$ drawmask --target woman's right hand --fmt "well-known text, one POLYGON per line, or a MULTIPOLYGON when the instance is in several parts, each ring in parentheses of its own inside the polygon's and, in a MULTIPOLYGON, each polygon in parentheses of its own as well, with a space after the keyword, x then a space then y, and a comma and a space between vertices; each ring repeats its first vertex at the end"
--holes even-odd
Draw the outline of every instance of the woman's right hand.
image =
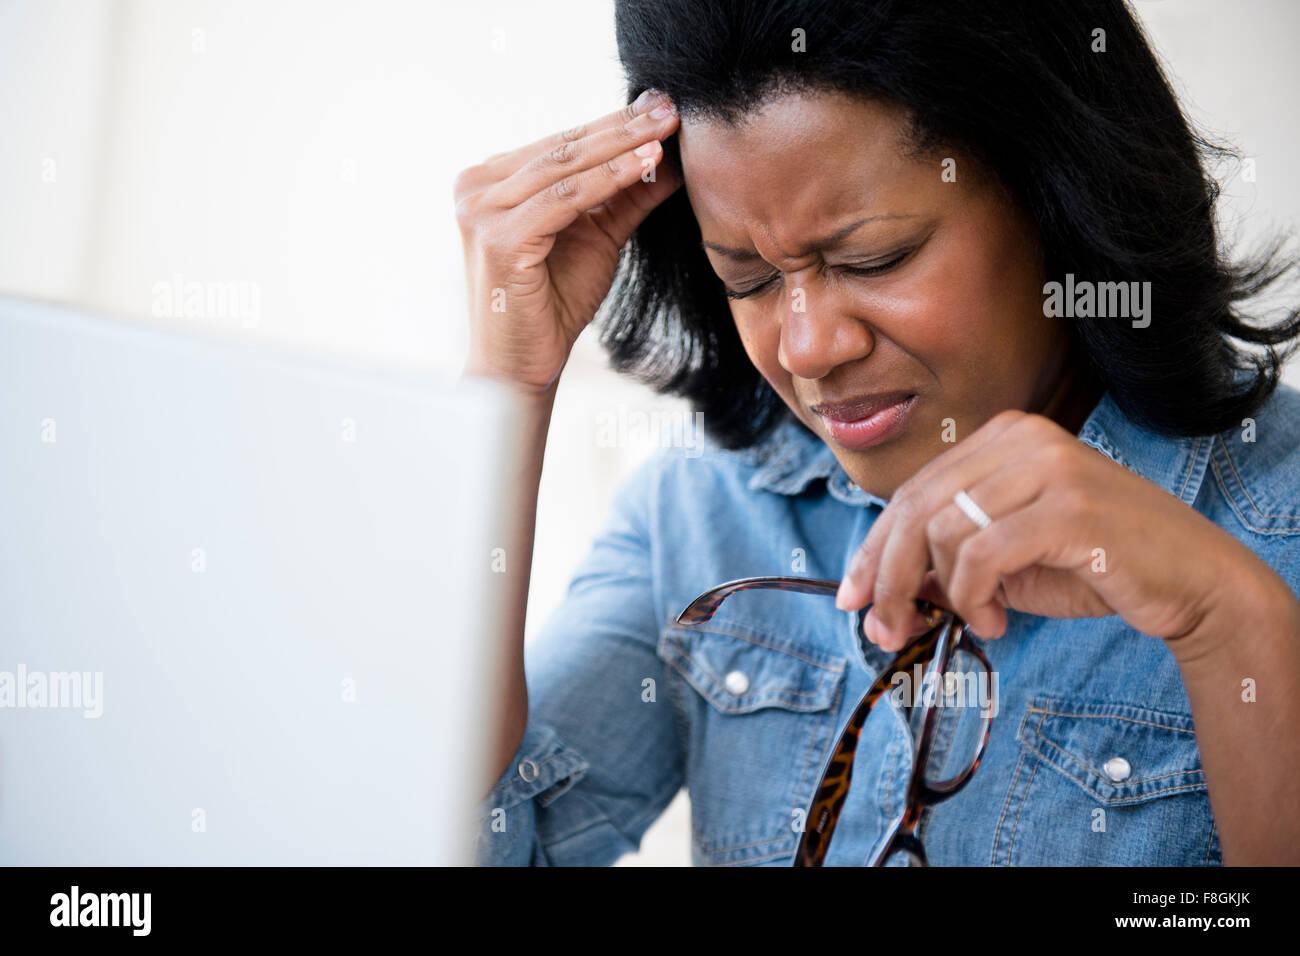
POLYGON ((467 373, 504 379, 533 392, 544 393, 555 384, 580 333, 591 320, 612 285, 621 248, 644 218, 683 183, 680 171, 665 163, 661 141, 677 130, 678 118, 667 98, 645 92, 633 104, 586 124, 492 157, 459 173, 454 188, 456 214, 463 240, 469 299, 471 343, 467 373))

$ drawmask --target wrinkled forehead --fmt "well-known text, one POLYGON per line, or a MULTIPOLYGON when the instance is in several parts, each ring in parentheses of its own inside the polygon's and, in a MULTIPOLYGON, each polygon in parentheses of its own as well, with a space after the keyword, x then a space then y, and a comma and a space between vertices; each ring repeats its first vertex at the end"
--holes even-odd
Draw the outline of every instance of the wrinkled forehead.
POLYGON ((745 245, 761 236, 776 247, 791 252, 809 235, 821 235, 847 216, 863 212, 880 216, 905 203, 915 206, 918 195, 941 184, 939 165, 924 163, 911 154, 906 112, 886 104, 835 93, 788 94, 768 99, 739 122, 683 116, 678 135, 686 191, 705 238, 725 245, 745 245))

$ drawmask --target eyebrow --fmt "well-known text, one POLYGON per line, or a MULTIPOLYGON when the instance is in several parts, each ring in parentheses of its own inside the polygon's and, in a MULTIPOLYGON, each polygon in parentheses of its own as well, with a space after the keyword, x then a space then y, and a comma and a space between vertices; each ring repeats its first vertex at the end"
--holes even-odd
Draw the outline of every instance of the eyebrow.
MULTIPOLYGON (((820 251, 835 244, 866 224, 874 221, 917 218, 916 216, 908 214, 885 214, 869 217, 853 222, 810 246, 808 252, 820 251)), ((756 251, 733 248, 704 240, 700 243, 703 248, 712 250, 732 260, 744 262, 762 258, 756 251)))

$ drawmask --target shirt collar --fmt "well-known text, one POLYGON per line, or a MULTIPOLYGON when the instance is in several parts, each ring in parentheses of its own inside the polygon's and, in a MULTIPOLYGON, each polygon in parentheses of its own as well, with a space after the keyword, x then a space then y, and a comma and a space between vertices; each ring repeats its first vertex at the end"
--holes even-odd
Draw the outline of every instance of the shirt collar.
MULTIPOLYGON (((1207 469, 1211 446, 1209 437, 1179 438, 1152 432, 1132 421, 1106 392, 1079 431, 1079 440, 1191 505, 1195 499, 1207 469)), ((848 505, 885 507, 887 500, 868 493, 852 483, 828 445, 788 413, 767 437, 744 454, 756 467, 748 482, 749 489, 770 491, 787 495, 800 495, 815 479, 825 479, 829 494, 848 505)))

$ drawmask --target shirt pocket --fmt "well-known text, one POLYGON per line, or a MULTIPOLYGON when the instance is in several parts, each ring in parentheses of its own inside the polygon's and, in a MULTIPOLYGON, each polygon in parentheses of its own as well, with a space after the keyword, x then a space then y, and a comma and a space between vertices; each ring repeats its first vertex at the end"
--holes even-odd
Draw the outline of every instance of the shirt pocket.
POLYGON ((745 625, 729 625, 667 629, 662 633, 658 652, 670 669, 672 701, 682 737, 692 821, 693 860, 697 863, 718 865, 767 863, 794 855, 806 807, 831 741, 845 676, 846 658, 803 646, 745 625))
POLYGON ((1074 865, 1191 866, 1219 865, 1221 858, 1191 715, 1154 710, 1123 703, 1040 696, 1032 698, 1016 733, 1021 752, 995 833, 992 863, 996 865, 1074 865))

